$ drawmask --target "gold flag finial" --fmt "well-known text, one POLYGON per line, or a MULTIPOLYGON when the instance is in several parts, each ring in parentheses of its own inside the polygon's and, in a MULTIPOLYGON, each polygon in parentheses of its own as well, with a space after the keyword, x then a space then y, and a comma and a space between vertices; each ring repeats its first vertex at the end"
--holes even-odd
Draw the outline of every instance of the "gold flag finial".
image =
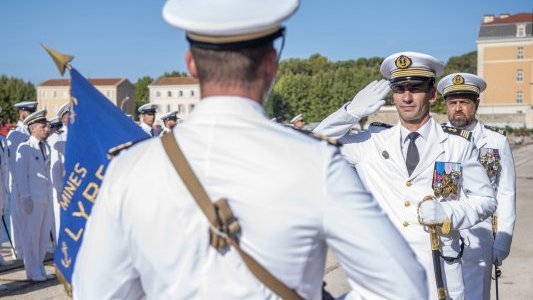
POLYGON ((41 43, 41 45, 47 52, 53 60, 57 67, 61 75, 63 76, 66 68, 70 70, 71 66, 70 68, 69 62, 73 60, 74 56, 69 55, 61 53, 45 46, 45 45, 41 43))

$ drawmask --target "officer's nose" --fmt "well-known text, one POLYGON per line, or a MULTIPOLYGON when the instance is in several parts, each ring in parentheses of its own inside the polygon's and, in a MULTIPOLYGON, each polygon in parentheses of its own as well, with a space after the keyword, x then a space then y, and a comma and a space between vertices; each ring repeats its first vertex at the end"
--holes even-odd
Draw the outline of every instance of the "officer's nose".
POLYGON ((402 101, 404 102, 408 102, 408 103, 413 101, 413 97, 412 93, 408 90, 406 90, 402 95, 402 101))

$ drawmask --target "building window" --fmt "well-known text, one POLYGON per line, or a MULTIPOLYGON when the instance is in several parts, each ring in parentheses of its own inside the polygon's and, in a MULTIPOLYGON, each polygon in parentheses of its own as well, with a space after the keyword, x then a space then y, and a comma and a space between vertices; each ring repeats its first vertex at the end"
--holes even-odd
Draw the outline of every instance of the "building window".
POLYGON ((523 47, 518 47, 517 55, 517 59, 521 60, 522 58, 523 60, 524 55, 524 51, 523 47))
POLYGON ((166 111, 169 112, 171 111, 171 105, 169 104, 167 104, 167 108, 166 111))
POLYGON ((178 107, 178 113, 184 113, 185 108, 184 104, 179 104, 178 107))
POLYGON ((523 103, 523 93, 522 91, 518 91, 516 95, 516 102, 519 103, 523 103))
POLYGON ((168 97, 172 97, 172 92, 171 91, 167 91, 167 95, 168 97))
POLYGON ((520 24, 518 25, 517 26, 517 35, 515 36, 520 37, 525 37, 525 32, 526 32, 525 28, 526 30, 525 24, 520 24))
POLYGON ((195 104, 189 104, 189 112, 190 114, 193 110, 195 106, 195 104))
POLYGON ((111 91, 107 90, 106 92, 106 96, 109 98, 111 98, 111 91))
POLYGON ((68 92, 66 91, 63 92, 63 97, 66 99, 68 99, 68 92))
POLYGON ((52 96, 54 98, 58 97, 57 96, 57 91, 53 91, 52 96))
POLYGON ((190 94, 192 98, 193 97, 195 96, 195 91, 193 90, 192 89, 190 94))
POLYGON ((160 91, 158 91, 154 94, 156 94, 156 98, 157 96, 158 98, 162 96, 161 95, 160 91))
POLYGON ((183 95, 183 91, 181 90, 179 90, 179 96, 182 97, 183 95))
POLYGON ((517 82, 521 83, 522 81, 523 83, 523 71, 522 69, 518 69, 517 72, 517 82))

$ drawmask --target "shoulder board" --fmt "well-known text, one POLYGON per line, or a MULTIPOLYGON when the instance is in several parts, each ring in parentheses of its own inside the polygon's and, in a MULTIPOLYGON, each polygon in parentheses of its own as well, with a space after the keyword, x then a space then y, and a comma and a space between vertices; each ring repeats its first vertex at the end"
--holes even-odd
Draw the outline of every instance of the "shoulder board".
POLYGON ((58 130, 54 133, 61 134, 64 132, 63 129, 60 129, 58 130))
POLYGON ((143 140, 138 140, 140 141, 132 142, 132 141, 121 144, 109 149, 107 154, 107 158, 110 160, 114 157, 120 154, 120 152, 131 147, 132 146, 136 143, 137 143, 143 140))
POLYGON ((444 132, 451 134, 460 136, 470 141, 472 136, 472 132, 462 129, 459 128, 442 125, 441 126, 444 132))
POLYGON ((318 134, 316 134, 311 131, 300 129, 291 126, 287 126, 298 132, 306 135, 317 140, 320 140, 325 141, 329 144, 335 146, 341 146, 341 143, 339 142, 335 139, 331 138, 318 134))
POLYGON ((372 126, 374 126, 386 128, 391 128, 394 126, 389 124, 378 122, 373 122, 369 125, 372 126))
POLYGON ((499 129, 495 127, 487 125, 484 125, 484 127, 492 131, 494 131, 505 136, 507 135, 507 132, 505 130, 499 129))

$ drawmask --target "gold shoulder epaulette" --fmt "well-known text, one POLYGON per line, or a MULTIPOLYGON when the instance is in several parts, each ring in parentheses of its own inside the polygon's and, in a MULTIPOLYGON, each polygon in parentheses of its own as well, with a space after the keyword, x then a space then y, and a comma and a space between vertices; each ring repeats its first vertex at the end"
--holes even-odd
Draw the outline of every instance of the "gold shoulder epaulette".
POLYGON ((462 129, 459 128, 442 125, 441 126, 444 132, 451 134, 460 136, 470 141, 472 136, 472 132, 462 129))
POLYGON ((380 122, 373 122, 370 125, 370 126, 374 126, 386 128, 391 128, 394 126, 392 125, 380 122))
POLYGON ((328 142, 328 144, 335 146, 341 146, 341 143, 339 142, 335 139, 331 138, 318 134, 314 133, 311 131, 300 129, 291 126, 287 126, 298 132, 306 135, 310 137, 318 140, 322 140, 328 142))
POLYGON ((488 129, 496 132, 501 134, 505 136, 507 135, 507 132, 506 131, 492 126, 486 125, 483 126, 488 129))
POLYGON ((124 143, 109 149, 107 154, 107 158, 110 160, 114 157, 116 156, 122 151, 126 149, 127 149, 133 145, 134 145, 134 142, 130 142, 132 141, 125 143, 124 143))

